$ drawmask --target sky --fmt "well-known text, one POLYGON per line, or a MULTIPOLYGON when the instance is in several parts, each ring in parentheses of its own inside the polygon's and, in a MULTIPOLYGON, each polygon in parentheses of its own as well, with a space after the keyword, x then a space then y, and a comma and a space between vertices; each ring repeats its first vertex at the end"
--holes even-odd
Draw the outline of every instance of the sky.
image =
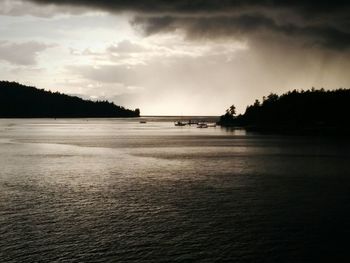
POLYGON ((94 100, 108 100, 131 109, 140 108, 142 115, 221 115, 232 103, 236 106, 239 113, 244 113, 246 106, 272 92, 279 94, 295 89, 325 88, 329 89, 350 88, 350 5, 345 1, 210 0, 0 0, 0 79, 14 81, 52 91, 56 91, 94 100))

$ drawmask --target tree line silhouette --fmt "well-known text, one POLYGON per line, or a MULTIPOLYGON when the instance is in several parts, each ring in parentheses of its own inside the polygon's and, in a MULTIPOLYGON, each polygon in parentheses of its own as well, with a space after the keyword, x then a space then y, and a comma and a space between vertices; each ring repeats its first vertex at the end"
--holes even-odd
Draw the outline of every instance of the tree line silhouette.
POLYGON ((317 90, 313 88, 310 90, 293 90, 279 96, 273 93, 263 98, 262 102, 256 99, 254 104, 247 107, 245 113, 242 115, 235 116, 235 108, 233 104, 225 114, 220 117, 219 125, 223 126, 243 126, 248 128, 261 130, 282 131, 301 131, 306 132, 319 131, 323 132, 339 130, 350 132, 350 120, 349 116, 350 110, 350 89, 325 90, 323 89, 317 90))
POLYGON ((0 118, 59 118, 98 117, 140 117, 140 109, 130 110, 107 101, 98 101, 84 100, 75 96, 71 96, 57 92, 46 91, 42 89, 38 89, 34 87, 25 86, 15 82, 0 81, 0 118))

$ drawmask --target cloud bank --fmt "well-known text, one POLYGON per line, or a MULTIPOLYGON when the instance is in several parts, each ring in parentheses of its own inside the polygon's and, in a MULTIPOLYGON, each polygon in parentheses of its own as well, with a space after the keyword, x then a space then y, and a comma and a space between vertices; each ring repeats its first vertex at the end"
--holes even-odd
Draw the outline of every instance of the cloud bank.
POLYGON ((34 41, 23 43, 14 43, 7 41, 0 41, 0 60, 5 61, 11 64, 27 66, 30 65, 35 65, 37 62, 37 57, 41 51, 42 52, 53 45, 47 45, 42 43, 34 42, 34 41))
POLYGON ((178 30, 182 30, 189 39, 218 38, 244 38, 248 39, 257 37, 262 38, 279 37, 288 38, 303 45, 334 50, 348 50, 350 46, 350 4, 346 1, 288 1, 266 0, 220 0, 195 0, 191 1, 183 0, 131 0, 127 1, 116 0, 30 0, 43 5, 72 6, 102 10, 113 13, 126 12, 133 13, 132 24, 141 29, 147 35, 178 30))

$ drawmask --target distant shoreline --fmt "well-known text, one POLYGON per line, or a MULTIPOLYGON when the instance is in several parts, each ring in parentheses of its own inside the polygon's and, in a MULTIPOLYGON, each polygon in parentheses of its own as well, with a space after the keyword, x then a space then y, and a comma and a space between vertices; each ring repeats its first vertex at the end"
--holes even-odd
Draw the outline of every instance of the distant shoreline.
POLYGON ((79 117, 74 117, 71 116, 67 117, 0 117, 0 119, 6 120, 7 119, 48 119, 52 120, 59 119, 136 119, 141 117, 131 117, 133 116, 127 117, 118 117, 114 116, 110 117, 89 117, 91 116, 83 117, 85 116, 79 117))
POLYGON ((185 119, 190 118, 206 118, 204 117, 211 118, 218 118, 219 120, 220 116, 221 115, 142 115, 139 117, 162 117, 177 118, 181 118, 185 119))
POLYGON ((106 100, 100 101, 85 100, 81 98, 64 94, 57 92, 53 92, 28 86, 22 85, 16 82, 0 81, 0 118, 73 118, 122 118, 140 117, 140 109, 131 110, 115 104, 106 100))
POLYGON ((253 105, 248 106, 244 114, 236 116, 235 107, 233 104, 220 119, 217 124, 226 127, 242 127, 248 130, 266 133, 291 134, 322 135, 335 135, 339 134, 346 135, 350 135, 350 123, 347 115, 350 110, 350 89, 327 90, 321 89, 320 90, 312 89, 311 90, 301 91, 294 90, 281 95, 281 96, 272 93, 266 97, 263 97, 263 101, 256 100, 253 105))

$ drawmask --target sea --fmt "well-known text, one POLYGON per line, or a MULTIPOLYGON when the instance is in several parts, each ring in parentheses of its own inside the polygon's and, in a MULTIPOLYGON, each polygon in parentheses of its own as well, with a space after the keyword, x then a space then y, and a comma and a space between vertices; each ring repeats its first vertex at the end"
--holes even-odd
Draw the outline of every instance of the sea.
MULTIPOLYGON (((174 121, 187 119, 184 117, 145 117, 132 119, 0 119, 0 262, 350 262, 350 138, 342 136, 293 136, 252 133, 242 129, 226 129, 219 126, 199 129, 195 125, 179 127, 174 125, 174 121)), ((196 120, 215 122, 215 117, 190 117, 196 120)))

